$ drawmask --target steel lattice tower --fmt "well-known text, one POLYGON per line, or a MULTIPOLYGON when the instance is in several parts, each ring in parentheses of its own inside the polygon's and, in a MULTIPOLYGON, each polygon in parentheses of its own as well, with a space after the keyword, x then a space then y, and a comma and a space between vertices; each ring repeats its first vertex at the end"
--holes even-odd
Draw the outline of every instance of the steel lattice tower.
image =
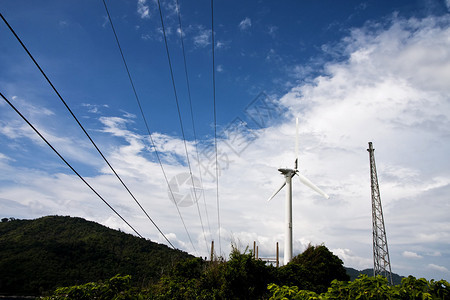
POLYGON ((372 205, 372 214, 373 236, 373 247, 374 269, 374 276, 381 275, 388 279, 389 284, 393 284, 390 260, 389 255, 388 246, 385 228, 381 201, 376 168, 374 154, 374 150, 371 142, 369 142, 369 149, 366 150, 369 152, 370 162, 371 187, 372 205))

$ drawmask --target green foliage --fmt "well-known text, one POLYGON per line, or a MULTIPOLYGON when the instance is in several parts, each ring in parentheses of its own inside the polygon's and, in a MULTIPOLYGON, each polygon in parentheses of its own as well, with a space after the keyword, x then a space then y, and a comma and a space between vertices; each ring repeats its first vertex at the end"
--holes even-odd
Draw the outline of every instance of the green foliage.
POLYGON ((273 280, 274 276, 275 268, 271 266, 267 266, 263 261, 254 259, 252 253, 240 253, 237 249, 233 249, 228 262, 213 261, 215 262, 205 262, 198 258, 178 263, 171 274, 162 278, 159 283, 152 288, 154 297, 158 299, 259 299, 264 297, 267 293, 266 286, 273 280))
POLYGON ((157 282, 162 274, 168 273, 177 261, 192 257, 184 252, 171 249, 164 245, 159 244, 115 230, 110 229, 99 224, 79 218, 53 216, 49 216, 33 220, 19 220, 11 219, 7 222, 0 222, 0 294, 30 295, 38 295, 57 287, 96 281, 100 279, 110 278, 118 273, 132 275, 137 285, 147 284, 151 282, 157 282))
MULTIPOLYGON (((171 275, 163 276, 158 284, 153 286, 149 289, 139 289, 132 287, 130 276, 123 276, 117 275, 104 282, 90 283, 74 286, 59 288, 50 296, 43 298, 45 300, 58 300, 67 299, 88 300, 93 299, 106 300, 112 299, 116 300, 129 299, 258 299, 287 300, 291 299, 300 300, 351 300, 355 299, 366 300, 425 300, 450 299, 450 284, 444 280, 437 281, 421 279, 417 279, 411 276, 403 279, 401 285, 389 286, 387 281, 383 276, 371 277, 362 275, 353 282, 334 280, 326 293, 318 294, 312 291, 302 290, 295 286, 279 286, 275 284, 269 284, 267 289, 268 294, 260 292, 243 292, 242 288, 250 287, 244 283, 236 290, 225 285, 209 288, 204 285, 204 276, 210 269, 209 263, 197 259, 193 259, 182 263, 178 263, 171 275), (202 275, 198 273, 194 275, 184 272, 189 265, 195 268, 205 268, 206 273, 202 275), (197 274, 200 278, 195 278, 197 274)), ((236 253, 230 260, 242 261, 247 254, 236 253)), ((226 263, 213 264, 214 268, 226 268, 226 263)))
POLYGON ((307 249, 302 253, 293 258, 291 262, 285 266, 281 267, 279 271, 279 282, 284 285, 295 286, 299 287, 300 290, 310 290, 318 293, 325 292, 332 281, 336 279, 345 281, 350 279, 343 266, 343 262, 323 245, 317 246, 313 246, 309 245, 307 249))
POLYGON ((268 297, 267 285, 272 282, 280 282, 287 288, 277 293, 282 299, 285 293, 290 294, 313 295, 317 295, 313 292, 301 291, 306 287, 315 290, 326 290, 333 279, 348 279, 340 259, 335 256, 324 246, 314 247, 310 246, 305 252, 293 259, 291 263, 281 268, 275 268, 260 260, 254 259, 252 253, 242 253, 234 248, 227 262, 205 262, 200 259, 192 259, 188 261, 178 263, 171 274, 164 276, 161 280, 153 289, 154 295, 159 299, 191 299, 195 298, 204 299, 260 299, 268 297), (294 287, 294 292, 286 286, 292 282, 299 283, 303 288, 294 287))
POLYGON ((296 286, 285 286, 287 285, 281 286, 281 287, 275 284, 270 284, 268 287, 269 292, 270 290, 271 295, 270 299, 275 300, 296 299, 294 300, 312 299, 310 300, 316 299, 320 299, 318 295, 314 292, 305 290, 301 290, 296 286))
POLYGON ((304 290, 299 290, 298 287, 280 286, 272 284, 267 287, 271 294, 270 299, 280 299, 313 300, 317 299, 324 300, 358 299, 365 300, 382 300, 386 299, 397 300, 422 300, 427 299, 432 300, 443 299, 450 299, 450 284, 444 280, 436 281, 433 280, 429 281, 423 278, 417 279, 412 276, 403 279, 401 285, 392 286, 388 285, 387 279, 381 276, 373 277, 369 277, 362 274, 359 278, 351 282, 334 280, 326 292, 319 295, 313 292, 304 290))
POLYGON ((155 299, 209 299, 210 293, 205 294, 205 293, 201 287, 202 283, 201 279, 204 273, 207 263, 200 258, 193 258, 187 260, 178 262, 174 267, 171 273, 163 276, 162 277, 159 282, 151 287, 152 294, 155 299))
POLYGON ((114 300, 137 299, 149 299, 149 295, 145 291, 141 291, 131 286, 131 276, 128 275, 124 276, 117 275, 104 282, 93 283, 93 282, 77 286, 63 287, 56 289, 53 295, 43 298, 43 300, 60 300, 65 299, 88 300, 92 299, 105 300, 114 300))
POLYGON ((412 276, 402 279, 402 284, 398 287, 397 292, 399 296, 404 297, 401 299, 450 299, 450 285, 447 281, 443 280, 435 281, 434 280, 428 281, 423 278, 417 279, 412 276))
POLYGON ((226 265, 224 276, 225 285, 224 288, 226 295, 231 299, 257 299, 261 297, 266 293, 265 289, 268 283, 272 282, 274 277, 274 268, 266 265, 263 261, 254 259, 252 253, 241 253, 236 249, 234 249, 230 255, 230 259, 226 265))

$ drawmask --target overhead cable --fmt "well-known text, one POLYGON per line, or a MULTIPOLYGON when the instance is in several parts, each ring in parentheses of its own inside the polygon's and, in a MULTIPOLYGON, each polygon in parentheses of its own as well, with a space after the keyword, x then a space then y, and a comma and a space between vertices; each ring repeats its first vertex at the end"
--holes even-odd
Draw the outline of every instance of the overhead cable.
POLYGON ((215 51, 214 28, 214 2, 215 1, 211 0, 211 25, 212 31, 211 29, 212 43, 212 69, 213 91, 213 100, 214 122, 214 135, 215 157, 215 164, 216 186, 217 212, 218 224, 219 246, 220 254, 222 254, 221 239, 221 233, 220 212, 219 189, 219 175, 218 162, 217 139, 217 127, 216 104, 216 93, 215 70, 215 51))
MULTIPOLYGON (((169 68, 170 73, 172 82, 173 90, 175 98, 180 125, 183 139, 186 156, 188 166, 194 194, 195 199, 197 199, 197 195, 195 185, 194 183, 192 170, 189 157, 185 135, 178 98, 173 72, 167 40, 163 18, 160 2, 161 1, 157 0, 162 29, 165 45, 166 52, 168 60, 169 68)), ((203 234, 205 237, 205 233, 203 223, 200 212, 198 209, 203 234)), ((208 245, 206 245, 207 249, 208 252, 208 245)), ((206 237, 205 240, 206 242, 206 237)))
POLYGON ((105 0, 103 0, 103 3, 117 44, 130 82, 132 89, 140 111, 142 117, 148 134, 150 139, 151 145, 154 151, 166 182, 170 193, 175 204, 178 214, 183 225, 189 240, 195 252, 196 249, 193 243, 190 235, 186 225, 180 211, 177 203, 174 196, 173 191, 168 179, 164 168, 158 151, 151 132, 146 118, 138 95, 130 72, 121 46, 111 17, 105 0))
POLYGON ((104 199, 78 172, 73 168, 55 148, 47 141, 44 137, 26 118, 0 91, 0 95, 11 107, 35 132, 60 158, 86 185, 105 203, 108 207, 140 237, 143 238, 143 236, 131 225, 104 199))
MULTIPOLYGON (((198 142, 195 128, 195 124, 193 110, 191 95, 190 85, 188 73, 187 63, 184 44, 182 24, 181 21, 181 14, 180 9, 179 2, 180 1, 176 0, 178 20, 179 21, 180 37, 183 57, 185 74, 187 87, 191 118, 193 131, 195 148, 199 171, 200 183, 201 188, 203 192, 203 198, 205 209, 207 220, 209 231, 211 234, 211 229, 210 225, 208 212, 206 203, 206 199, 203 187, 203 178, 202 180, 200 161, 198 147, 198 142)), ((200 211, 199 206, 197 200, 196 202, 198 211, 200 216, 200 211)), ((204 233, 205 243, 207 243, 206 239, 206 235, 204 233)))
POLYGON ((40 71, 64 105, 77 123, 82 130, 88 138, 97 151, 110 168, 121 183, 148 218, 157 229, 160 233, 171 246, 175 249, 175 247, 151 218, 144 209, 129 189, 120 177, 106 158, 93 140, 78 119, 52 83, 43 70, 34 58, 22 41, 10 25, 3 16, 4 15, 0 14, 1 17, 10 30, 22 46, 37 67, 40 71))

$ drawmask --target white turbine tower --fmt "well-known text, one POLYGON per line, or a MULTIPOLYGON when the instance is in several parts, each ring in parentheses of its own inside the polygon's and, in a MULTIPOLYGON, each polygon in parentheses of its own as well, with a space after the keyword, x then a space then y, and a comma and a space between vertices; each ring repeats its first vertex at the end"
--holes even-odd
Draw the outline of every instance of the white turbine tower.
POLYGON ((295 153, 296 157, 295 162, 295 169, 278 169, 284 176, 286 180, 282 184, 272 195, 268 200, 268 201, 272 200, 283 187, 287 185, 286 193, 285 208, 285 234, 284 257, 284 263, 285 265, 291 261, 292 257, 293 246, 292 237, 292 178, 296 175, 298 175, 301 182, 323 196, 328 199, 330 197, 316 186, 312 182, 299 172, 298 167, 298 117, 296 120, 296 136, 295 153))

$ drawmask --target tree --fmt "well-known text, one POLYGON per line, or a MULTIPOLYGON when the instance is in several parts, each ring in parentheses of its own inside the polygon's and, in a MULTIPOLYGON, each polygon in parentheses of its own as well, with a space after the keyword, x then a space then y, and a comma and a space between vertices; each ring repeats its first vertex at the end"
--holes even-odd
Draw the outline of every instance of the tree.
POLYGON ((274 277, 275 268, 271 266, 266 265, 266 263, 260 260, 254 259, 252 253, 240 253, 240 251, 235 248, 233 248, 230 258, 226 265, 225 274, 224 272, 225 289, 226 295, 231 299, 259 299, 265 296, 267 284, 273 281, 274 277))
MULTIPOLYGON (((155 299, 198 299, 203 294, 204 296, 203 288, 201 287, 202 283, 202 279, 207 263, 200 258, 192 258, 176 263, 171 272, 167 275, 162 276, 158 283, 152 286, 151 291, 155 299)), ((210 297, 203 297, 204 299, 208 299, 210 297)))
POLYGON ((59 288, 51 295, 43 298, 43 300, 58 300, 67 299, 88 300, 92 299, 103 300, 141 299, 149 299, 149 295, 145 291, 141 291, 131 286, 131 276, 128 275, 124 276, 117 275, 104 282, 92 282, 80 285, 59 288))
POLYGON ((275 267, 267 266, 263 261, 254 259, 253 253, 242 253, 234 247, 228 261, 224 262, 219 261, 207 262, 202 261, 199 257, 177 264, 171 274, 163 277, 153 289, 155 297, 159 299, 260 299, 267 295, 267 285, 274 280, 275 267))

